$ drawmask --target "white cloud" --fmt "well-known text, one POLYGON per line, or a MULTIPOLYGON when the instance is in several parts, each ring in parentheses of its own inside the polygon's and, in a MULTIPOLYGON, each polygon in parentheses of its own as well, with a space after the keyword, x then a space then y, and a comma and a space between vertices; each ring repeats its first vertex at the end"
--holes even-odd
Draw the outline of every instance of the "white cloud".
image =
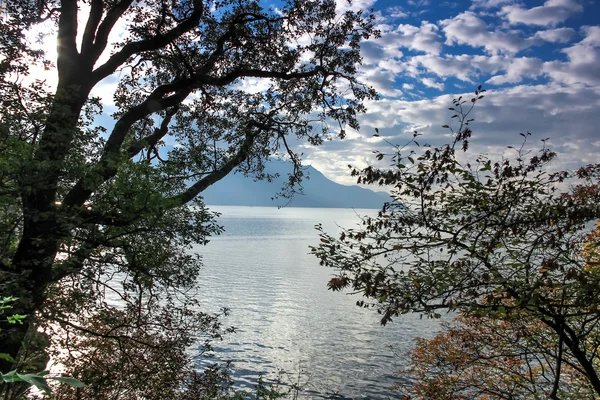
POLYGON ((436 82, 435 80, 431 78, 423 77, 424 78, 420 78, 420 83, 428 87, 434 88, 440 90, 440 91, 444 89, 444 83, 442 82, 436 82))
POLYGON ((566 84, 572 84, 583 83, 589 85, 599 85, 600 83, 600 51, 600 26, 582 27, 582 33, 586 36, 583 40, 563 50, 569 60, 565 62, 556 60, 544 63, 543 70, 554 80, 566 84))
POLYGON ((570 17, 575 14, 583 11, 583 7, 577 0, 546 0, 543 5, 529 9, 516 5, 503 6, 499 14, 508 20, 512 24, 538 25, 541 26, 555 26, 559 23, 563 22, 570 17))
POLYGON ((362 10, 366 10, 371 9, 376 0, 355 0, 351 1, 345 0, 336 0, 336 12, 339 16, 347 11, 352 11, 357 12, 362 10))
POLYGON ((570 28, 555 28, 557 29, 552 29, 541 31, 535 32, 534 38, 538 38, 548 42, 555 43, 565 43, 569 41, 576 33, 574 29, 570 28))
POLYGON ((414 71, 422 71, 428 73, 433 73, 442 78, 451 77, 455 77, 464 81, 471 82, 473 78, 477 76, 479 70, 483 69, 487 72, 495 72, 502 68, 502 65, 493 66, 493 64, 498 64, 498 60, 502 57, 495 56, 491 57, 483 56, 461 55, 456 56, 452 55, 437 56, 433 55, 424 55, 412 57, 409 63, 414 69, 414 71), (493 59, 497 60, 494 62, 488 62, 493 59))
POLYGON ((466 11, 452 18, 439 21, 446 36, 446 44, 449 45, 457 44, 462 45, 468 45, 474 47, 482 47, 491 54, 506 53, 516 53, 532 45, 531 41, 524 39, 513 33, 509 33, 497 30, 490 31, 484 21, 471 11, 466 11))
MULTIPOLYGON (((436 26, 425 21, 420 27, 416 24, 382 25, 383 38, 369 42, 365 57, 369 64, 363 71, 386 97, 379 102, 367 102, 368 113, 359 117, 362 128, 360 135, 353 135, 352 140, 327 143, 321 148, 304 148, 308 158, 328 176, 346 184, 354 183, 347 173, 347 163, 362 166, 376 163, 372 150, 386 150, 386 143, 372 139, 374 128, 378 128, 381 136, 392 143, 403 144, 409 141, 413 130, 423 133, 421 143, 441 144, 451 140, 447 130, 440 127, 452 120, 447 109, 460 93, 445 94, 432 98, 423 98, 428 91, 422 88, 434 88, 443 92, 458 87, 456 79, 464 83, 465 90, 473 89, 482 82, 489 91, 474 110, 473 135, 469 157, 484 152, 494 156, 505 154, 507 145, 517 146, 521 141, 520 132, 533 132, 528 144, 533 150, 541 147, 540 139, 550 137, 549 145, 560 154, 554 168, 575 168, 582 164, 597 162, 597 155, 600 150, 600 137, 596 127, 600 125, 600 48, 600 25, 574 29, 556 25, 581 11, 580 3, 572 0, 539 0, 536 7, 526 8, 522 0, 472 0, 470 10, 449 15, 436 26), (442 46, 443 40, 447 46, 466 45, 477 50, 460 49, 460 55, 456 48, 442 46), (526 80, 540 78, 550 83, 524 84, 526 80), (515 55, 535 46, 543 46, 537 50, 515 55), (401 98, 394 89, 402 90, 401 98), (420 53, 415 55, 405 49, 420 53)), ((408 5, 391 11, 412 12, 408 5)), ((468 102, 473 93, 462 93, 468 102)))
POLYGON ((100 98, 101 103, 105 106, 111 107, 115 107, 114 99, 114 95, 117 89, 118 85, 118 79, 116 74, 111 76, 110 76, 99 83, 92 89, 91 94, 93 96, 100 98))
POLYGON ((581 28, 585 36, 584 40, 580 44, 586 45, 599 46, 600 44, 600 26, 586 26, 581 28))
POLYGON ((526 77, 536 77, 542 74, 542 61, 536 58, 530 58, 526 57, 516 58, 504 55, 495 55, 491 56, 462 54, 464 55, 446 55, 442 56, 428 55, 413 56, 409 61, 410 70, 415 78, 421 73, 433 73, 442 78, 453 77, 469 83, 479 83, 482 74, 494 74, 504 73, 493 77, 486 82, 490 84, 519 83, 526 77))
POLYGON ((392 71, 377 67, 373 65, 368 66, 363 66, 361 69, 362 77, 361 75, 360 80, 370 85, 380 94, 385 96, 394 97, 401 96, 402 91, 395 88, 395 82, 396 74, 392 71))
POLYGON ((408 4, 413 6, 418 7, 426 6, 430 4, 430 1, 428 0, 408 0, 407 2, 408 4))
MULTIPOLYGON (((600 137, 596 127, 600 125, 600 87, 590 87, 575 85, 569 87, 556 83, 546 85, 522 85, 500 90, 490 90, 473 111, 473 137, 470 143, 471 150, 467 155, 473 158, 482 151, 494 156, 501 156, 509 145, 517 146, 521 141, 520 132, 531 132, 532 136, 528 140, 529 146, 535 150, 541 147, 540 139, 549 138, 549 146, 559 154, 554 168, 576 168, 581 165, 597 162, 597 155, 600 150, 600 137)), ((384 142, 374 142, 372 136, 375 127, 379 128, 380 135, 392 143, 401 144, 408 142, 414 129, 424 134, 419 141, 436 145, 452 140, 441 126, 449 123, 451 114, 447 109, 452 99, 461 95, 468 100, 473 93, 456 93, 443 95, 430 99, 411 101, 400 99, 388 99, 367 103, 368 114, 361 116, 362 138, 355 138, 350 141, 335 141, 318 148, 304 148, 308 158, 315 161, 315 165, 328 176, 342 183, 353 184, 347 174, 347 163, 363 166, 375 163, 372 150, 389 150, 384 142)))
POLYGON ((486 9, 496 8, 502 5, 509 3, 513 3, 515 1, 513 0, 472 0, 472 4, 471 9, 475 9, 479 8, 486 9))
POLYGON ((416 26, 408 24, 401 24, 394 28, 394 27, 387 25, 378 26, 382 33, 382 38, 376 41, 381 46, 397 48, 408 48, 414 51, 418 51, 428 53, 439 54, 442 47, 441 38, 438 27, 434 24, 424 21, 420 26, 416 26))
POLYGON ((402 7, 398 6, 393 6, 395 7, 390 7, 387 11, 387 16, 390 18, 396 18, 398 19, 407 18, 411 15, 408 12, 404 11, 402 7))
POLYGON ((485 82, 488 84, 499 85, 509 83, 518 83, 522 81, 524 77, 533 78, 540 76, 543 71, 543 63, 540 59, 534 58, 523 57, 521 58, 515 58, 511 60, 507 68, 505 69, 506 73, 503 75, 496 75, 485 82))

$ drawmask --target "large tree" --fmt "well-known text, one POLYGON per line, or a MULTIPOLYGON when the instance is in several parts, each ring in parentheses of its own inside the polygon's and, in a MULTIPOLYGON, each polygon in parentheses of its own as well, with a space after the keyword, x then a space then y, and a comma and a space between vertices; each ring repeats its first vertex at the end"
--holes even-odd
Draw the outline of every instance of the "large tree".
MULTIPOLYGON (((111 292, 131 307, 124 313, 136 311, 137 321, 157 327, 141 308, 161 310, 170 305, 172 315, 177 315, 176 289, 192 288, 200 263, 188 250, 219 230, 197 196, 236 168, 242 173, 264 177, 263 166, 270 156, 286 154, 298 167, 300 161, 292 146, 299 137, 316 145, 336 134, 342 136, 344 125, 357 127, 356 114, 363 109, 361 102, 375 93, 356 79, 360 42, 373 33, 372 16, 336 9, 335 1, 289 0, 270 10, 253 0, 210 1, 124 0, 11 0, 4 4, 0 40, 0 296, 18 296, 13 312, 29 315, 24 324, 4 327, 0 334, 0 352, 22 360, 37 341, 36 315, 52 323, 90 333, 89 327, 107 324, 106 313, 110 308, 118 321, 121 310, 113 308, 107 298, 111 292), (56 60, 47 59, 43 46, 53 45, 56 37, 56 60), (100 318, 102 323, 85 327, 82 318, 100 318), (249 91, 247 83, 258 81, 260 88, 249 91), (336 129, 327 129, 334 120, 336 129)), ((125 335, 109 328, 95 336, 117 339, 125 335)), ((0 370, 4 372, 15 366, 2 360, 0 370)))
MULTIPOLYGON (((324 264, 339 271, 329 284, 336 291, 347 287, 367 297, 358 301, 359 305, 375 307, 382 315, 382 324, 403 313, 419 312, 438 318, 441 310, 453 310, 472 316, 520 316, 543 325, 559 346, 554 361, 558 371, 554 394, 559 391, 560 365, 565 362, 581 374, 596 394, 600 396, 600 375, 597 367, 599 343, 597 326, 600 321, 600 275, 589 253, 589 229, 600 217, 600 165, 591 165, 576 171, 552 172, 550 164, 556 156, 544 143, 540 151, 530 151, 525 144, 507 149, 507 156, 494 160, 484 154, 471 158, 460 149, 467 151, 472 135, 469 116, 472 107, 483 95, 478 90, 470 101, 458 97, 450 109, 456 124, 451 143, 436 147, 419 144, 416 136, 405 146, 397 146, 390 155, 379 153, 376 158, 392 160, 392 168, 368 168, 352 171, 362 184, 392 185, 395 201, 388 203, 376 217, 364 217, 361 228, 344 230, 338 238, 321 232, 321 245, 313 250, 324 264)), ((530 134, 521 134, 526 140, 530 134)))

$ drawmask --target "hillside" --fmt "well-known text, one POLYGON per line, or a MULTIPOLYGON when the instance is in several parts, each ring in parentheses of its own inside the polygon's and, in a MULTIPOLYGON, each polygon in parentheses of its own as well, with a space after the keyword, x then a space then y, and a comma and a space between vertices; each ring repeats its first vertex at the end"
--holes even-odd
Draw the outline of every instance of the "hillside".
POLYGON ((281 206, 286 205, 296 207, 345 208, 366 208, 377 209, 382 207, 383 203, 390 200, 388 193, 376 192, 357 186, 348 186, 339 184, 328 179, 320 172, 311 166, 306 168, 303 183, 303 194, 296 194, 288 205, 288 199, 284 198, 272 199, 280 190, 287 179, 287 175, 291 170, 291 164, 280 161, 271 161, 266 169, 270 174, 279 173, 280 177, 272 182, 254 180, 237 173, 231 174, 212 186, 203 193, 205 203, 209 205, 264 206, 281 206))

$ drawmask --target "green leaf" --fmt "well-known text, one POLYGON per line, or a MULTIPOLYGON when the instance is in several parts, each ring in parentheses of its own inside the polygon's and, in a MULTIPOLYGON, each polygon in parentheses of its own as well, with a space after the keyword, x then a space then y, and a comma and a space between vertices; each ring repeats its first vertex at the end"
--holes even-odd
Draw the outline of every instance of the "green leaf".
POLYGON ((0 377, 4 383, 5 382, 8 383, 15 382, 16 378, 16 369, 5 374, 0 373, 0 377))
POLYGON ((39 389, 47 394, 51 394, 51 390, 47 383, 45 379, 37 374, 15 374, 19 379, 39 389))
POLYGON ((22 320, 23 320, 28 316, 26 315, 16 314, 7 317, 7 322, 13 324, 23 324, 22 320))
POLYGON ((86 387, 85 383, 82 382, 75 378, 71 377, 53 377, 47 379, 52 379, 65 384, 76 387, 86 387))
POLYGON ((13 363, 15 362, 14 358, 8 354, 4 353, 0 353, 0 359, 3 360, 13 363))

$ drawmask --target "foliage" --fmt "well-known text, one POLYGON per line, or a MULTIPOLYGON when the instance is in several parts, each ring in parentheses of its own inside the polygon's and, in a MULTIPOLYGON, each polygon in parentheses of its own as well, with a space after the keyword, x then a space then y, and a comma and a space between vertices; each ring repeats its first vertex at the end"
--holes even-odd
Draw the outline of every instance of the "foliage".
MULTIPOLYGON (((556 362, 559 350, 557 338, 549 328, 538 320, 528 318, 521 313, 498 318, 461 316, 451 323, 443 323, 443 331, 431 340, 418 339, 412 352, 410 366, 406 372, 415 379, 411 391, 414 399, 512 399, 547 399, 552 392, 557 376, 556 362)), ((560 373, 561 385, 555 396, 561 399, 593 399, 595 394, 571 355, 565 355, 560 373)), ((593 363, 598 362, 597 356, 593 363)))
POLYGON ((82 357, 65 359, 67 369, 91 384, 79 392, 107 389, 94 395, 115 398, 150 397, 177 390, 165 382, 192 368, 184 349, 197 340, 215 338, 215 317, 201 312, 195 305, 193 289, 202 261, 191 253, 221 231, 198 195, 232 171, 265 179, 264 166, 271 156, 286 157, 295 165, 292 186, 301 176, 300 159, 293 146, 298 140, 318 144, 337 135, 343 138, 345 125, 357 128, 356 114, 364 111, 363 100, 376 97, 374 91, 356 80, 360 42, 373 35, 374 16, 350 11, 339 14, 334 0, 288 0, 269 10, 252 0, 231 1, 103 0, 16 0, 5 3, 0 30, 0 236, 0 296, 15 295, 14 312, 28 317, 0 332, 0 350, 17 361, 0 360, 0 371, 45 369, 47 343, 82 357), (112 391, 103 380, 111 367, 120 368, 124 374, 109 379, 129 380, 124 393, 112 391), (56 60, 47 59, 44 47, 53 36, 58 42, 56 60), (133 354, 148 361, 139 372, 128 357, 133 354), (164 359, 174 362, 173 369, 157 373, 156 368, 164 359), (143 386, 133 377, 139 374, 151 382, 143 386), (340 128, 328 129, 332 121, 340 128), (261 87, 252 91, 253 82, 261 87))
MULTIPOLYGON (((443 323, 443 332, 431 340, 417 339, 415 348, 411 352, 411 364, 404 372, 414 377, 414 386, 409 389, 415 399, 428 399, 433 397, 442 399, 546 399, 552 393, 559 374, 562 383, 554 395, 560 399, 592 399, 597 398, 577 363, 570 354, 563 354, 563 364, 559 372, 556 367, 556 361, 559 356, 559 346, 557 338, 549 328, 539 320, 531 319, 525 312, 517 313, 475 317, 459 316, 451 323, 443 323)), ((600 222, 587 237, 582 254, 586 262, 585 269, 589 270, 597 266, 600 222)), ((595 325, 588 333, 588 337, 598 337, 600 332, 595 325)), ((597 349, 592 349, 597 352, 592 363, 596 366, 600 365, 597 349)))
MULTIPOLYGON (((529 134, 522 134, 524 142, 519 148, 508 147, 507 155, 495 161, 483 154, 470 161, 457 150, 467 151, 471 135, 469 115, 474 104, 484 96, 479 89, 470 101, 455 99, 451 108, 458 126, 456 130, 447 125, 454 138, 452 143, 436 147, 417 143, 417 132, 410 143, 403 147, 397 146, 391 156, 392 168, 384 169, 370 167, 352 172, 362 184, 392 185, 395 201, 385 205, 377 217, 363 217, 361 228, 344 230, 338 238, 321 231, 321 244, 312 250, 322 264, 337 269, 337 275, 329 283, 330 289, 339 290, 348 287, 367 298, 356 302, 361 306, 377 308, 384 324, 397 315, 413 311, 439 318, 439 310, 456 310, 468 317, 520 317, 543 324, 559 346, 554 362, 559 372, 563 363, 571 362, 585 378, 596 394, 600 395, 600 384, 596 362, 600 336, 595 334, 600 317, 600 276, 585 251, 589 226, 600 218, 600 165, 591 165, 574 172, 550 172, 550 163, 557 156, 544 144, 539 152, 531 152, 526 147, 529 134)), ((560 371, 551 395, 555 397, 563 382, 560 371)))
MULTIPOLYGON (((14 297, 10 296, 6 297, 0 298, 0 317, 3 317, 6 312, 5 310, 8 310, 12 308, 12 303, 18 299, 14 297)), ((7 315, 2 319, 0 319, 0 323, 18 324, 22 324, 25 317, 25 315, 16 314, 7 315)))
MULTIPOLYGON (((76 387, 84 387, 85 385, 80 381, 71 377, 49 376, 49 371, 44 371, 36 373, 20 373, 15 370, 5 373, 0 372, 0 382, 5 383, 24 383, 33 386, 47 394, 52 393, 47 381, 49 379, 76 387)), ((5 310, 12 308, 12 303, 18 298, 12 297, 0 298, 0 317, 4 314, 5 310)), ((8 315, 5 320, 0 320, 0 322, 5 322, 11 324, 22 324, 25 317, 25 315, 14 314, 16 315, 8 315)), ((10 362, 14 362, 13 358, 7 354, 0 353, 0 359, 10 362)))

